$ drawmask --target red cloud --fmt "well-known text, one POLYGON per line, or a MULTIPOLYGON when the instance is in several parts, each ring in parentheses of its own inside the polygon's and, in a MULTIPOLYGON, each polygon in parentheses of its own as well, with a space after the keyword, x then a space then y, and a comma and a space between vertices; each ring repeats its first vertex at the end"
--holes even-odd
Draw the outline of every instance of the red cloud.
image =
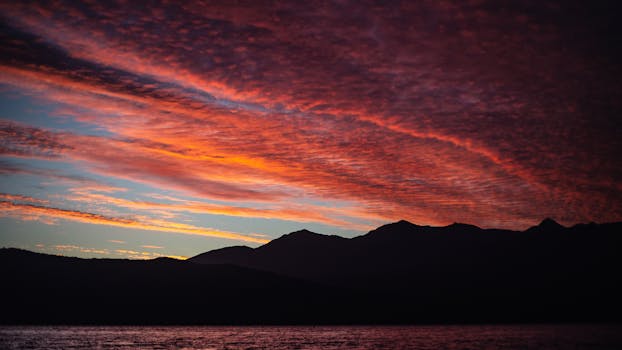
POLYGON ((336 226, 365 217, 388 219, 404 218, 429 224, 465 221, 484 226, 508 226, 516 228, 548 215, 567 222, 622 219, 619 149, 620 81, 614 79, 619 65, 592 39, 600 27, 590 25, 569 6, 540 7, 541 16, 535 16, 527 6, 510 6, 500 16, 494 3, 485 1, 476 4, 433 2, 372 6, 364 2, 355 4, 279 3, 269 7, 256 3, 230 7, 215 3, 188 3, 183 6, 155 5, 151 14, 133 5, 63 4, 63 15, 52 5, 2 4, 12 38, 2 50, 9 58, 0 63, 0 77, 3 82, 64 105, 63 110, 77 120, 99 126, 113 136, 105 137, 44 130, 4 122, 2 152, 7 156, 63 159, 103 175, 125 178, 212 199, 248 202, 243 209, 225 206, 208 210, 262 218, 266 211, 249 207, 271 205, 280 209, 269 214, 298 221, 303 216, 336 226), (305 196, 350 202, 359 208, 343 211, 345 219, 326 211, 313 215, 313 206, 302 208, 305 196), (578 25, 571 27, 559 18, 574 18, 578 25), (288 211, 284 203, 297 202, 300 206, 288 211), (129 24, 123 20, 129 16, 136 19, 129 24))

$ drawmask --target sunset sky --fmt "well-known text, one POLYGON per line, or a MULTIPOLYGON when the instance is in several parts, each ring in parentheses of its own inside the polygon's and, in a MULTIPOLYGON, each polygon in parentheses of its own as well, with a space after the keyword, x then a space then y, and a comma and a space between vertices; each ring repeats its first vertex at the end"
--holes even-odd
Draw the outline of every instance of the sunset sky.
POLYGON ((549 216, 564 224, 622 221, 622 45, 615 2, 565 1, 254 1, 155 2, 151 1, 0 1, 0 245, 71 256, 150 258, 161 256, 187 257, 222 246, 241 245, 257 246, 283 234, 303 228, 322 233, 353 237, 388 222, 404 219, 420 225, 446 225, 455 222, 522 230, 549 216))

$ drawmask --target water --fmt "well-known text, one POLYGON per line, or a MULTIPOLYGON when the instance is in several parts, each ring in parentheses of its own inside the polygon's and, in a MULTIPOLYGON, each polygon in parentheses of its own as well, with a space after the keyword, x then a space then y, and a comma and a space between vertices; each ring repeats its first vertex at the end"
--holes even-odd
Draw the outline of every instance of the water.
POLYGON ((450 350, 484 349, 622 349, 622 326, 584 325, 534 325, 491 325, 487 326, 343 326, 291 327, 287 326, 241 327, 156 327, 130 326, 97 326, 89 327, 67 326, 0 326, 0 349, 276 349, 445 349, 450 350))

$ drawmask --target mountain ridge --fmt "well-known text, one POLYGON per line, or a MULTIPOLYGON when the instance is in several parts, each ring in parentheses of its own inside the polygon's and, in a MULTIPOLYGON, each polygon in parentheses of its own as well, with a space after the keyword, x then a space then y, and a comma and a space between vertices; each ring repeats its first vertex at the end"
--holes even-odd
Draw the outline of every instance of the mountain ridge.
MULTIPOLYGON (((466 234, 492 233, 512 236, 521 235, 525 237, 536 232, 553 233, 565 232, 570 233, 580 230, 592 229, 592 230, 613 225, 622 227, 622 223, 586 224, 579 224, 569 227, 562 226, 552 219, 546 218, 537 225, 530 227, 523 231, 518 231, 505 229, 489 228, 484 229, 474 225, 462 223, 455 223, 445 226, 422 226, 403 220, 383 225, 364 234, 350 238, 333 235, 328 235, 314 232, 304 229, 285 234, 257 248, 239 249, 236 253, 254 254, 283 243, 306 244, 318 244, 332 241, 341 243, 373 239, 383 240, 395 238, 400 239, 406 239, 427 238, 423 236, 413 236, 419 234, 439 234, 444 235, 451 234, 455 235, 466 234)), ((231 247, 225 247, 199 254, 187 259, 199 263, 207 263, 203 260, 207 257, 226 255, 231 247)))
MULTIPOLYGON (((585 257, 604 264, 607 259, 619 263, 611 247, 620 245, 622 235, 614 234, 622 231, 622 223, 605 224, 565 227, 545 218, 539 225, 520 231, 497 229, 484 229, 473 225, 457 223, 441 227, 421 226, 403 220, 381 226, 365 234, 351 238, 336 238, 307 231, 303 235, 294 233, 282 236, 265 245, 240 252, 242 256, 231 257, 219 250, 202 253, 188 260, 192 262, 206 264, 224 262, 325 284, 341 286, 363 285, 367 288, 385 288, 388 283, 395 289, 413 288, 415 277, 426 282, 437 283, 434 274, 443 274, 459 280, 477 271, 491 275, 502 275, 503 270, 514 271, 522 275, 530 273, 541 281, 546 281, 545 273, 559 268, 561 261, 576 269, 582 268, 573 255, 585 257), (601 258, 594 252, 602 252, 601 258), (535 268, 539 263, 542 269, 535 268)), ((512 285, 512 280, 503 282, 512 285)))
POLYGON ((236 246, 210 251, 186 260, 167 259, 139 260, 115 259, 86 259, 49 255, 10 248, 0 249, 0 273, 3 311, 0 315, 0 323, 75 324, 302 324, 540 322, 622 322, 622 255, 622 223, 584 224, 565 227, 547 221, 524 231, 485 229, 466 224, 453 224, 442 227, 420 226, 404 221, 382 226, 363 235, 351 238, 318 234, 305 230, 296 231, 256 248, 236 246))

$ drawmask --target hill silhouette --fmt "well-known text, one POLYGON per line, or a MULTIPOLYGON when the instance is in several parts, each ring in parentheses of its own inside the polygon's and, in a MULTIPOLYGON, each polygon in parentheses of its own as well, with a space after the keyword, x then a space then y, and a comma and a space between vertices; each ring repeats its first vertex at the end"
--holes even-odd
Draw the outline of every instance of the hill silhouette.
POLYGON ((518 278, 548 281, 566 276, 570 280, 585 276, 576 274, 597 268, 605 271, 618 266, 621 260, 617 251, 622 241, 622 224, 582 225, 566 228, 550 219, 545 219, 542 223, 523 232, 497 229, 482 229, 476 226, 457 223, 444 227, 420 226, 404 221, 384 225, 364 235, 349 239, 336 236, 328 236, 306 231, 299 231, 283 236, 255 249, 246 247, 237 249, 226 248, 212 251, 192 257, 189 261, 203 264, 226 263, 267 271, 307 280, 336 285, 364 284, 372 288, 385 289, 389 285, 408 284, 421 291, 421 281, 452 289, 456 289, 456 281, 468 278, 470 282, 460 285, 463 289, 470 285, 477 291, 482 284, 510 283, 520 287, 518 278))
POLYGON ((200 265, 185 261, 167 258, 158 258, 153 260, 85 259, 47 255, 12 248, 0 250, 0 270, 2 278, 2 311, 0 317, 1 323, 72 324, 202 324, 279 323, 285 320, 306 321, 306 317, 312 316, 317 300, 313 295, 322 295, 318 287, 310 283, 276 275, 272 273, 256 271, 231 265, 200 265))
POLYGON ((0 249, 3 311, 0 315, 0 322, 9 323, 267 324, 397 323, 550 322, 622 321, 621 282, 622 223, 604 224, 582 224, 567 228, 547 218, 540 224, 522 232, 496 229, 482 229, 476 226, 457 223, 443 227, 421 226, 402 221, 382 226, 364 235, 349 239, 319 234, 304 230, 290 233, 257 248, 238 246, 210 251, 186 260, 158 259, 143 261, 112 259, 83 259, 54 256, 13 249, 0 249))
POLYGON ((496 229, 483 229, 472 225, 457 223, 444 227, 419 226, 406 221, 401 221, 382 226, 365 235, 349 239, 306 232, 296 232, 282 237, 260 247, 237 252, 235 257, 220 250, 211 251, 188 259, 197 263, 207 264, 224 262, 333 286, 387 294, 391 299, 404 301, 404 306, 417 304, 416 309, 422 313, 448 315, 456 312, 464 316, 463 321, 468 321, 477 315, 486 318, 544 319, 551 317, 566 320, 588 318, 593 319, 614 317, 612 309, 620 310, 622 256, 619 252, 622 245, 622 223, 578 225, 567 228, 550 219, 544 219, 540 224, 522 232, 496 229), (503 316, 493 311, 498 308, 509 311, 503 316))

